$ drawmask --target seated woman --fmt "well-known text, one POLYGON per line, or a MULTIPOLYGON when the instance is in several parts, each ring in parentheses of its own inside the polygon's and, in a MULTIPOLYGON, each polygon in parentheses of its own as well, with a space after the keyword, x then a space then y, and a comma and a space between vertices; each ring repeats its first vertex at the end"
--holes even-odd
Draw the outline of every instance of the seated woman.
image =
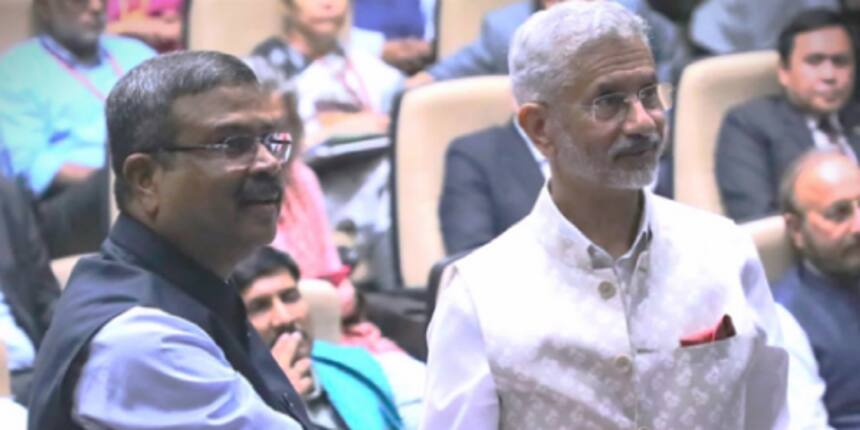
POLYGON ((293 151, 288 165, 284 200, 278 220, 276 236, 271 246, 292 256, 306 278, 327 280, 335 286, 341 301, 341 314, 344 318, 342 344, 364 347, 374 354, 403 351, 392 341, 382 336, 378 326, 363 319, 357 301, 357 293, 349 277, 351 269, 342 263, 335 245, 332 231, 326 213, 324 197, 317 175, 301 159, 301 143, 303 139, 303 128, 296 109, 296 98, 294 94, 275 91, 272 97, 280 97, 284 111, 283 116, 296 146, 293 151))
POLYGON ((352 134, 383 133, 387 130, 389 119, 387 114, 394 94, 401 88, 403 77, 398 71, 367 52, 346 48, 338 38, 348 30, 349 0, 332 0, 323 2, 312 0, 283 0, 288 11, 284 19, 284 32, 263 42, 253 50, 249 63, 262 80, 278 82, 279 87, 296 91, 299 97, 298 110, 308 135, 306 142, 310 145, 320 142, 333 135, 352 134))
POLYGON ((184 0, 108 0, 107 5, 108 32, 140 39, 161 53, 176 50, 183 48, 182 44, 184 0))

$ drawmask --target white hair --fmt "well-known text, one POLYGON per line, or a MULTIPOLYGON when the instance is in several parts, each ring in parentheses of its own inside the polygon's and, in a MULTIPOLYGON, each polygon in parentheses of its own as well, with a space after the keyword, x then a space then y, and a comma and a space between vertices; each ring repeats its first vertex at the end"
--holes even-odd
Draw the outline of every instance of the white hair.
POLYGON ((516 31, 511 45, 508 61, 514 96, 519 104, 534 101, 547 101, 573 78, 570 63, 584 46, 607 37, 631 38, 638 37, 648 46, 648 28, 644 20, 615 1, 603 0, 569 0, 534 14, 516 31))

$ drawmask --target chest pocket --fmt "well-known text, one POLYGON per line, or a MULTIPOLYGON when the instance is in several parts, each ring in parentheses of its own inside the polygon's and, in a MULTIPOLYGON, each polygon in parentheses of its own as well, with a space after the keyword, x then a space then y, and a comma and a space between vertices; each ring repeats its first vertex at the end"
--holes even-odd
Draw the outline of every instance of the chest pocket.
MULTIPOLYGON (((756 398, 753 390, 761 390, 751 378, 771 361, 769 352, 774 349, 766 346, 763 335, 737 335, 727 339, 700 345, 681 347, 672 350, 641 353, 636 356, 637 396, 639 400, 638 421, 651 428, 750 429, 771 428, 775 412, 763 418, 756 416, 746 416, 748 402, 756 398), (771 424, 759 427, 750 427, 750 422, 759 422, 763 419, 771 424)), ((780 391, 765 392, 764 396, 772 396, 780 391)), ((769 391, 779 387, 769 387, 769 391)))

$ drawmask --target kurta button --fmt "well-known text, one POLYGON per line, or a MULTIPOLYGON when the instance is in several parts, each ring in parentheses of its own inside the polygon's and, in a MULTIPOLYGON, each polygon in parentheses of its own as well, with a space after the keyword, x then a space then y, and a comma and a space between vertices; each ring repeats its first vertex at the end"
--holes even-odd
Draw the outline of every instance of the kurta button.
POLYGON ((616 357, 614 363, 616 367, 620 372, 624 373, 628 373, 632 368, 632 362, 630 357, 622 354, 616 357))
POLYGON ((600 283, 598 287, 598 291, 601 297, 605 300, 611 299, 615 295, 616 291, 616 287, 612 283, 604 281, 600 283))

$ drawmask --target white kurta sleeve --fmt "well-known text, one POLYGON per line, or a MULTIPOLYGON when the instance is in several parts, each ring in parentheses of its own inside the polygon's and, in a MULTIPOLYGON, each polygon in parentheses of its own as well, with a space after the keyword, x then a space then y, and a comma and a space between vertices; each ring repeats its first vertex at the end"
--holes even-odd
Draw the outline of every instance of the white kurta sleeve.
POLYGON ((471 298, 461 278, 455 273, 443 290, 428 331, 428 343, 429 351, 423 422, 421 428, 427 430, 470 430, 497 429, 499 424, 499 402, 486 353, 485 345, 471 298))
POLYGON ((790 418, 790 430, 809 430, 830 429, 827 412, 823 402, 823 397, 826 385, 819 373, 817 363, 805 332, 793 316, 782 305, 776 304, 777 314, 783 331, 784 345, 789 355, 789 380, 788 403, 790 418))
POLYGON ((748 235, 742 233, 738 239, 739 249, 744 257, 741 272, 741 279, 746 299, 756 319, 757 326, 766 332, 768 349, 762 352, 761 363, 750 375, 747 381, 749 387, 757 387, 756 393, 762 395, 760 399, 748 392, 748 396, 754 397, 749 402, 758 415, 775 415, 773 430, 782 430, 794 428, 791 424, 788 399, 795 391, 805 389, 790 378, 789 370, 790 364, 784 337, 776 307, 765 272, 753 242, 748 235), (780 399, 775 399, 771 396, 764 395, 765 387, 776 389, 784 388, 786 396, 780 399))

